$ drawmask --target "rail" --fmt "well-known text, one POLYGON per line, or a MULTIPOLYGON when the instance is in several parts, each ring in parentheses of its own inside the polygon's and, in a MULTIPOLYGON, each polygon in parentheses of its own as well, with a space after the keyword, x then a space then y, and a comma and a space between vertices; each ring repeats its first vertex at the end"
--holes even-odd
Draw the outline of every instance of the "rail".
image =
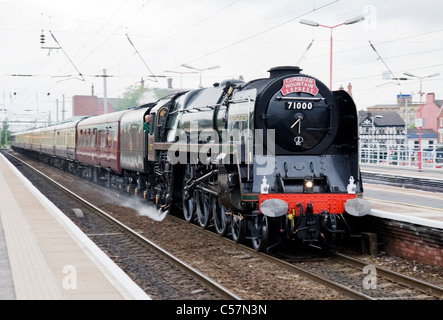
MULTIPOLYGON (((375 266, 378 275, 381 276, 408 287, 414 288, 428 295, 431 295, 443 299, 443 287, 437 286, 433 284, 417 279, 408 276, 385 268, 379 266, 375 266)), ((342 262, 348 264, 355 266, 361 269, 367 265, 367 262, 361 261, 357 259, 338 253, 334 253, 333 258, 342 262)))
POLYGON ((8 153, 8 156, 12 157, 21 163, 27 166, 70 196, 93 210, 130 234, 135 238, 143 243, 184 271, 190 274, 226 299, 233 300, 242 300, 241 298, 224 287, 214 280, 208 277, 196 269, 181 260, 154 243, 119 221, 107 213, 81 197, 60 184, 51 178, 35 168, 18 158, 8 153))

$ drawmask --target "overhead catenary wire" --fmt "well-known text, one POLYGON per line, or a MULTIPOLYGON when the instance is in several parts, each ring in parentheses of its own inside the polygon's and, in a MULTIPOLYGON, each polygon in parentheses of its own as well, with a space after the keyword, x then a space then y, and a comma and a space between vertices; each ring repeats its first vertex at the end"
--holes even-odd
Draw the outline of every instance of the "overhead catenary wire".
MULTIPOLYGON (((93 54, 108 40, 113 36, 125 25, 132 19, 137 15, 141 13, 143 8, 144 8, 153 0, 145 0, 141 5, 123 24, 119 25, 117 29, 113 33, 109 34, 107 38, 94 49, 96 50, 91 50, 91 53, 85 57, 81 61, 76 63, 80 68, 83 63, 86 60, 93 54)), ((130 1, 126 0, 126 1, 119 9, 114 16, 113 16, 102 26, 98 32, 93 32, 93 37, 87 41, 84 45, 80 47, 76 53, 75 53, 73 58, 75 58, 86 45, 91 42, 92 39, 101 34, 100 32, 108 25, 117 14, 121 13, 121 9, 130 1)), ((79 79, 70 75, 45 75, 40 73, 32 74, 32 77, 45 77, 49 76, 51 78, 57 77, 60 78, 65 77, 71 79, 67 79, 56 81, 57 84, 64 80, 79 79)), ((68 64, 72 64, 75 68, 81 77, 82 82, 84 82, 86 77, 90 76, 95 77, 98 75, 84 75, 83 73, 79 72, 79 68, 73 63, 73 59, 67 55, 65 51, 62 49, 64 54, 66 55, 69 61, 68 64)), ((50 87, 49 79, 43 86, 50 87)), ((46 90, 54 91, 54 87, 46 90)), ((3 74, 3 76, 12 76, 9 74, 3 74)), ((35 11, 37 9, 30 8, 35 11)), ((58 70, 61 71, 62 67, 58 70)), ((67 72, 62 72, 65 74, 67 72)), ((122 77, 127 77, 126 75, 122 77)))
MULTIPOLYGON (((123 26, 129 29, 126 33, 121 27, 117 33, 112 31, 121 26, 123 22, 133 11, 132 6, 136 6, 140 9, 141 4, 147 2, 146 0, 139 0, 132 2, 124 0, 120 0, 111 6, 104 6, 102 11, 93 14, 95 16, 87 17, 86 15, 71 21, 68 15, 63 15, 65 20, 63 25, 59 25, 57 20, 53 23, 54 15, 58 20, 63 18, 57 11, 51 11, 51 25, 49 28, 44 25, 39 29, 51 29, 54 34, 57 38, 83 75, 87 81, 94 81, 90 78, 96 73, 100 74, 99 70, 95 70, 94 67, 98 67, 106 61, 106 65, 101 66, 100 70, 106 66, 116 78, 127 77, 130 73, 135 74, 134 78, 140 78, 140 73, 145 73, 145 81, 149 73, 146 68, 141 66, 139 58, 135 58, 133 49, 123 43, 128 40, 124 40, 125 33, 132 34, 129 36, 151 69, 156 72, 156 68, 167 69, 160 64, 176 64, 177 62, 185 62, 191 59, 234 42, 255 33, 273 26, 313 8, 318 1, 311 2, 310 8, 306 7, 302 10, 286 10, 285 15, 281 15, 279 21, 273 20, 264 20, 269 18, 265 15, 258 25, 250 25, 256 12, 259 13, 258 8, 249 8, 258 10, 255 11, 248 11, 249 15, 243 17, 251 18, 251 21, 244 19, 239 23, 232 18, 238 18, 235 14, 244 9, 243 3, 235 2, 235 9, 233 4, 225 10, 223 16, 229 16, 229 26, 236 27, 236 31, 232 33, 225 32, 223 37, 212 38, 205 39, 202 31, 199 37, 193 38, 193 31, 199 31, 200 27, 208 31, 212 28, 224 29, 224 25, 220 23, 218 17, 214 18, 214 12, 227 5, 235 1, 234 0, 225 1, 217 4, 217 8, 209 7, 212 12, 205 10, 195 10, 191 20, 188 15, 182 22, 182 16, 173 19, 169 18, 176 12, 171 9, 181 11, 182 7, 178 6, 167 10, 169 19, 153 24, 153 20, 147 18, 149 14, 155 14, 156 19, 158 15, 157 11, 158 7, 154 6, 148 10, 142 11, 143 15, 143 32, 137 32, 135 28, 139 25, 134 22, 130 22, 123 26), (102 55, 103 50, 98 51, 100 42, 108 37, 116 51, 109 55, 108 51, 113 48, 109 42, 109 47, 104 48, 107 52, 106 57, 111 58, 109 63, 101 57, 97 64, 90 60, 96 56, 102 55), (193 54, 187 50, 189 46, 183 47, 182 44, 185 41, 189 42, 192 41, 200 41, 196 44, 192 43, 192 48, 200 48, 198 45, 202 42, 202 50, 193 54), (166 45, 155 49, 161 49, 161 55, 160 59, 157 56, 157 51, 153 52, 146 49, 154 45, 163 38, 166 45), (167 48, 173 46, 174 55, 170 58, 163 60, 161 58, 166 57, 167 48), (84 27, 75 29, 75 25, 70 23, 70 21, 77 22, 86 22, 84 27), (127 49, 122 56, 115 54, 121 45, 127 49), (94 38, 94 42, 88 42, 88 46, 81 45, 96 33, 98 34, 94 38), (114 11, 126 3, 125 10, 120 10, 118 15, 113 15, 114 11), (82 64, 82 59, 89 54, 90 59, 85 60, 91 64, 82 64), (204 18, 204 25, 198 25, 199 18, 204 18), (80 38, 79 45, 74 46, 74 40, 76 41, 80 38), (181 37, 175 37, 182 28, 181 37), (106 27, 98 30, 104 22, 106 27), (60 27, 71 28, 65 31, 60 27), (203 14, 200 16, 195 15, 197 12, 203 14), (78 55, 75 55, 77 49, 80 51, 78 55), (108 20, 111 15, 115 19, 108 20), (255 27, 255 30, 249 29, 251 26, 255 27), (190 54, 181 59, 182 55, 190 54), (161 27, 160 32, 154 32, 161 27), (175 38, 168 37, 169 33, 175 38), (172 27, 174 28, 168 32, 168 29, 172 27), (210 18, 205 16, 211 14, 210 18), (121 39, 122 43, 118 43, 121 39), (91 68, 87 70, 84 68, 91 68)), ((441 26, 434 25, 431 32, 428 28, 423 29, 417 28, 407 32, 409 29, 402 30, 402 33, 393 35, 389 33, 383 33, 374 38, 365 40, 363 36, 358 38, 358 41, 347 41, 339 38, 337 42, 355 42, 355 44, 347 44, 342 46, 343 50, 339 44, 334 54, 344 57, 346 62, 341 64, 337 62, 337 67, 346 71, 340 74, 344 81, 356 78, 370 78, 373 73, 378 71, 370 65, 376 66, 378 64, 383 69, 387 71, 384 65, 382 66, 378 60, 378 55, 371 54, 374 59, 370 60, 371 53, 375 49, 368 50, 368 40, 370 40, 381 56, 383 60, 390 68, 394 74, 399 75, 404 69, 408 71, 415 67, 423 68, 423 64, 431 65, 436 63, 426 63, 429 61, 428 56, 421 56, 426 52, 431 53, 430 48, 434 48, 442 47, 437 44, 438 36, 442 34, 441 26), (400 59, 393 61, 398 56, 405 56, 405 53, 411 55, 418 55, 413 61, 408 63, 407 67, 402 65, 404 61, 400 59), (396 45, 397 43, 403 47, 396 46, 395 50, 389 50, 391 45, 396 45), (353 69, 355 65, 359 65, 358 76, 353 69), (355 50, 366 50, 361 54, 355 50), (365 57, 369 52, 369 57, 365 57), (389 52, 388 56, 385 52, 389 52), (417 65, 413 64, 417 61, 417 65)), ((37 68, 43 65, 40 63, 33 65, 23 64, 17 67, 1 70, 3 76, 14 74, 17 76, 10 76, 11 81, 7 82, 4 78, 6 85, 3 90, 17 90, 16 103, 22 102, 24 98, 28 98, 26 105, 30 105, 34 103, 35 92, 40 91, 44 94, 51 91, 51 99, 58 94, 69 92, 81 93, 90 91, 89 88, 80 81, 66 81, 59 84, 57 80, 61 80, 63 75, 77 76, 67 59, 62 55, 57 57, 51 53, 50 66, 40 70, 30 68, 33 67, 37 68), (19 83, 27 84, 27 90, 16 88, 15 83, 19 83), (32 74, 36 76, 32 77, 19 77, 20 74, 32 74), (25 91, 30 90, 29 94, 25 91)), ((305 49, 311 41, 310 34, 296 32, 285 45, 292 44, 293 39, 304 40, 301 46, 297 46, 295 50, 286 50, 280 53, 278 63, 281 61, 288 64, 287 60, 292 61, 291 63, 297 62, 305 49)), ((303 68, 309 72, 313 73, 315 72, 310 70, 319 65, 318 61, 323 62, 318 58, 327 53, 320 46, 317 50, 312 44, 311 48, 307 51, 300 63, 304 64, 303 68)), ((292 32, 296 21, 282 27, 281 34, 292 32)), ((111 89, 114 85, 123 87, 129 81, 116 79, 112 82, 111 89)), ((242 43, 237 50, 232 47, 232 55, 236 55, 243 50, 242 43)), ((263 48, 268 48, 264 42, 267 41, 266 37, 259 36, 254 39, 259 39, 263 44, 263 48)), ((233 63, 237 63, 232 68, 237 67, 243 57, 237 55, 233 63)), ((98 2, 103 0, 93 0, 88 3, 91 8, 96 5, 99 6, 98 2)), ((269 9, 265 12, 272 17, 276 15, 269 9)), ((269 57, 271 53, 274 54, 274 49, 268 53, 270 54, 261 56, 265 59, 269 57)), ((46 10, 46 8, 33 9, 35 12, 40 14, 41 10, 46 10)), ((323 40, 315 38, 316 46, 320 44, 323 40)), ((24 29, 22 30, 12 30, 22 32, 37 31, 24 29)), ((89 10, 85 7, 82 12, 86 14, 89 10)), ((379 80, 381 71, 380 70, 376 80, 379 80)), ((224 59, 225 55, 221 55, 218 59, 224 59)), ((268 33, 273 35, 276 29, 268 33)), ((409 85, 412 81, 406 84, 402 83, 404 86, 409 85)), ((386 72, 389 76, 391 79, 391 73, 386 72)), ((356 83, 355 88, 361 85, 356 83)), ((9 53, 5 48, 4 53, 9 53)), ((211 57, 219 56, 219 53, 211 57)), ((248 69, 245 76, 248 77, 248 69)), ((339 2, 332 5, 337 6, 339 2)), ((150 2, 155 5, 155 1, 150 2)), ((159 77, 157 81, 162 81, 159 77)), ((284 48, 289 49, 288 45, 284 48)), ((232 74, 236 71, 230 71, 232 74)), ((277 8, 274 4, 272 7, 277 8)), ((329 11, 329 8, 324 9, 329 11)), ((214 30, 214 35, 217 35, 214 30)))
MULTIPOLYGON (((178 31, 171 35, 166 37, 167 38, 159 37, 158 38, 163 39, 149 46, 148 49, 150 49, 160 45, 187 31, 210 19, 224 11, 235 4, 236 3, 240 1, 241 0, 234 0, 234 1, 228 4, 198 21, 190 25, 185 27, 184 29, 178 31)), ((150 36, 156 38, 158 37, 150 36)))
POLYGON ((379 58, 388 70, 392 76, 392 79, 396 80, 398 85, 400 85, 400 83, 398 79, 396 79, 396 77, 392 71, 382 58, 375 48, 373 44, 372 44, 370 40, 369 43, 371 47, 378 56, 379 58))
POLYGON ((129 36, 127 33, 126 36, 129 42, 134 49, 136 54, 139 56, 143 63, 149 71, 154 79, 155 80, 147 79, 154 82, 158 82, 157 78, 153 73, 141 55, 138 51, 137 49, 129 37, 129 36))
POLYGON ((297 63, 297 65, 300 65, 300 63, 304 58, 307 52, 309 51, 313 44, 314 40, 313 38, 310 43, 307 47, 304 52, 300 58, 297 63))
POLYGON ((215 12, 214 12, 200 20, 188 26, 187 26, 183 29, 160 41, 150 46, 153 47, 157 46, 161 44, 162 44, 167 41, 171 38, 173 38, 185 32, 190 29, 191 29, 217 15, 233 5, 238 2, 240 1, 238 0, 234 0, 234 1, 228 4, 215 12))
POLYGON ((85 79, 82 74, 78 69, 74 63, 68 55, 61 45, 55 37, 51 30, 49 30, 49 32, 54 40, 60 48, 60 49, 65 55, 75 69, 78 73, 78 74, 81 78, 82 81, 85 81, 85 79))
POLYGON ((278 24, 249 36, 240 40, 234 42, 228 45, 207 53, 190 61, 189 61, 185 63, 189 64, 199 60, 237 45, 247 41, 263 34, 280 27, 291 22, 307 15, 311 13, 325 8, 335 3, 341 1, 339 0, 334 0, 332 1, 327 3, 317 8, 313 8, 313 9, 299 15, 295 17, 278 24))
MULTIPOLYGON (((80 63, 81 64, 83 63, 88 59, 95 53, 112 37, 130 21, 137 15, 141 13, 142 11, 152 0, 147 0, 142 4, 140 8, 136 11, 126 20, 121 24, 110 34, 97 46, 95 48, 90 54, 85 57, 84 58, 80 63)), ((119 13, 118 11, 116 14, 119 13)), ((93 39, 95 36, 94 34, 93 39)))

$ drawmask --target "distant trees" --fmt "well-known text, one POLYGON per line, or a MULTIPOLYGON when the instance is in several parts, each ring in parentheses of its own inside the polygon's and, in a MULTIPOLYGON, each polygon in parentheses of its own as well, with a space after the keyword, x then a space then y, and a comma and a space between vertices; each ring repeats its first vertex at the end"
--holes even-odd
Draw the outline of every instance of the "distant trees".
POLYGON ((128 87, 124 93, 123 92, 123 96, 120 100, 116 107, 116 111, 120 111, 135 107, 139 105, 138 101, 142 96, 145 91, 147 91, 147 87, 146 89, 143 84, 139 85, 139 86, 135 85, 128 87))
POLYGON ((119 101, 116 107, 116 111, 120 111, 139 106, 147 102, 153 102, 163 98, 168 95, 182 91, 179 89, 153 88, 145 87, 143 82, 139 85, 135 85, 128 87, 124 93, 123 92, 123 97, 119 97, 119 101), (145 92, 147 94, 144 96, 145 92))
POLYGON ((9 125, 6 118, 2 123, 1 132, 0 145, 3 147, 7 147, 5 146, 10 145, 10 139, 11 133, 9 130, 9 125), (5 134, 6 136, 6 141, 5 138, 5 134))

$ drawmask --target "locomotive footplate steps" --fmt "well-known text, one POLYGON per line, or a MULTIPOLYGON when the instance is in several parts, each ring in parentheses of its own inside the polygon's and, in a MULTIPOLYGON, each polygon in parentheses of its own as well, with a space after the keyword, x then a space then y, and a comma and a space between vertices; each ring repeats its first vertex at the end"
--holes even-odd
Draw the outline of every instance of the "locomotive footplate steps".
POLYGON ((293 232, 294 235, 304 243, 317 242, 320 234, 320 215, 315 215, 314 212, 312 203, 309 203, 304 210, 301 204, 299 205, 300 213, 297 219, 296 229, 293 232))

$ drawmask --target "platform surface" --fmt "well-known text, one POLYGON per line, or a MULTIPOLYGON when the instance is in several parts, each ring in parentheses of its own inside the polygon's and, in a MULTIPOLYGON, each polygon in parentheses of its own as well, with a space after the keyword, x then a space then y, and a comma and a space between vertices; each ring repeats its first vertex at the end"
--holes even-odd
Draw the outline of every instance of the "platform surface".
MULTIPOLYGON (((425 191, 374 184, 378 190, 395 191, 393 192, 402 193, 403 197, 407 196, 414 197, 421 197, 423 200, 422 205, 415 205, 409 206, 394 198, 389 201, 382 201, 378 203, 373 203, 372 208, 371 215, 382 218, 410 223, 439 229, 443 229, 443 209, 439 208, 432 208, 427 204, 434 201, 443 202, 443 193, 425 191)), ((420 171, 415 167, 390 166, 376 165, 366 165, 361 165, 361 171, 364 172, 378 173, 387 176, 393 176, 408 177, 426 180, 439 180, 443 181, 443 168, 437 169, 424 168, 420 171)))
POLYGON ((12 166, 4 156, 0 154, 0 299, 16 300, 118 300, 151 299, 148 295, 142 290, 70 220, 32 185, 16 168, 12 166))
POLYGON ((364 172, 378 173, 390 176, 396 176, 416 178, 434 180, 443 180, 443 168, 434 169, 425 167, 420 170, 416 167, 401 166, 385 165, 363 164, 360 167, 361 171, 364 172))

